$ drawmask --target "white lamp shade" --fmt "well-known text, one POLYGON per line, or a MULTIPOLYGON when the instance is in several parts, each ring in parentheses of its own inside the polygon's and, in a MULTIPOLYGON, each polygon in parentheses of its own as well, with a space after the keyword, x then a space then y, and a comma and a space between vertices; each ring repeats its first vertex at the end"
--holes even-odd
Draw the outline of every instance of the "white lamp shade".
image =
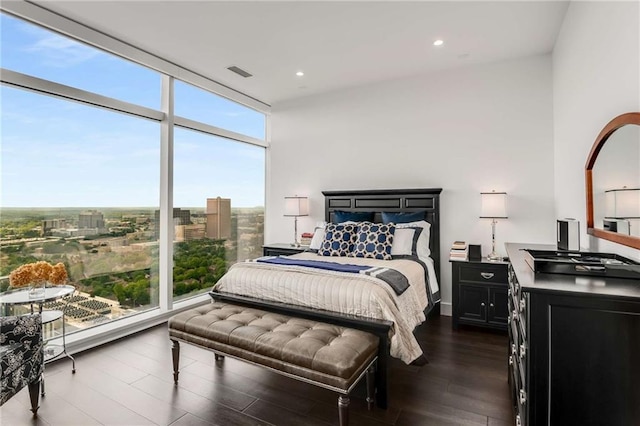
POLYGON ((481 211, 480 218, 507 218, 507 207, 506 203, 507 199, 507 194, 504 192, 494 192, 484 193, 481 193, 481 211))
POLYGON ((605 191, 605 202, 606 206, 605 213, 605 217, 612 218, 640 218, 640 188, 628 189, 617 189, 605 191))
POLYGON ((285 197, 285 203, 284 216, 296 216, 294 217, 303 216, 309 216, 309 206, 307 197, 302 197, 294 196, 292 197, 285 197))

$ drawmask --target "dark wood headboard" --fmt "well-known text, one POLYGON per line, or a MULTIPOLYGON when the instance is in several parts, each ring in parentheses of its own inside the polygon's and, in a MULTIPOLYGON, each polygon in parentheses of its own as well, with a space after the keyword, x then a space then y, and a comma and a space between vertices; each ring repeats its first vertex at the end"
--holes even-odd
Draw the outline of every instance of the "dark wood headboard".
POLYGON ((325 218, 326 222, 332 222, 334 211, 367 212, 375 212, 374 221, 381 222, 381 211, 396 212, 407 212, 426 211, 426 220, 431 224, 430 235, 430 243, 431 257, 433 258, 437 277, 440 281, 440 239, 439 198, 442 188, 427 188, 425 189, 396 189, 374 190, 355 190, 321 191, 325 197, 325 218))

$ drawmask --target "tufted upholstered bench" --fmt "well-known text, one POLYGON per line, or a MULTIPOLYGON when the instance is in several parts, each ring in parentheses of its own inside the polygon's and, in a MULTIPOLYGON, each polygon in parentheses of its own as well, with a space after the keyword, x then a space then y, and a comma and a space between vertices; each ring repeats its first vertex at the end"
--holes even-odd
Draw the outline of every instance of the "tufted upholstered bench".
POLYGON ((348 425, 349 393, 362 377, 366 375, 368 409, 373 408, 374 370, 378 349, 378 337, 362 331, 220 302, 215 302, 174 315, 169 321, 169 334, 172 344, 174 383, 178 383, 180 342, 189 343, 214 351, 216 360, 222 360, 225 355, 264 367, 283 375, 338 392, 338 402, 340 425, 348 425))

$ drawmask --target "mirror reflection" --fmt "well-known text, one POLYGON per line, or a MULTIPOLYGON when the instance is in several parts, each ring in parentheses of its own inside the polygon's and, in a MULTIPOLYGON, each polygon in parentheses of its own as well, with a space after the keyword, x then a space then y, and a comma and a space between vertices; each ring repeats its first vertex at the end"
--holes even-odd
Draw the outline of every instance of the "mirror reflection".
POLYGON ((627 124, 613 132, 602 148, 593 167, 593 195, 594 227, 624 235, 640 237, 640 125, 627 124))

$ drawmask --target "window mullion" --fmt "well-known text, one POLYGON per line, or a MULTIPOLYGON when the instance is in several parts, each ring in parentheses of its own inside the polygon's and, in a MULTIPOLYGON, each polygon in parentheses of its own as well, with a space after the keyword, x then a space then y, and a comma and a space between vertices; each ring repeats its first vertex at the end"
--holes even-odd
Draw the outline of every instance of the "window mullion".
POLYGON ((173 243, 174 237, 173 214, 173 196, 174 132, 174 78, 167 75, 162 75, 161 108, 165 118, 161 121, 161 126, 160 205, 160 223, 159 246, 159 306, 161 311, 168 311, 172 309, 173 301, 173 243))

